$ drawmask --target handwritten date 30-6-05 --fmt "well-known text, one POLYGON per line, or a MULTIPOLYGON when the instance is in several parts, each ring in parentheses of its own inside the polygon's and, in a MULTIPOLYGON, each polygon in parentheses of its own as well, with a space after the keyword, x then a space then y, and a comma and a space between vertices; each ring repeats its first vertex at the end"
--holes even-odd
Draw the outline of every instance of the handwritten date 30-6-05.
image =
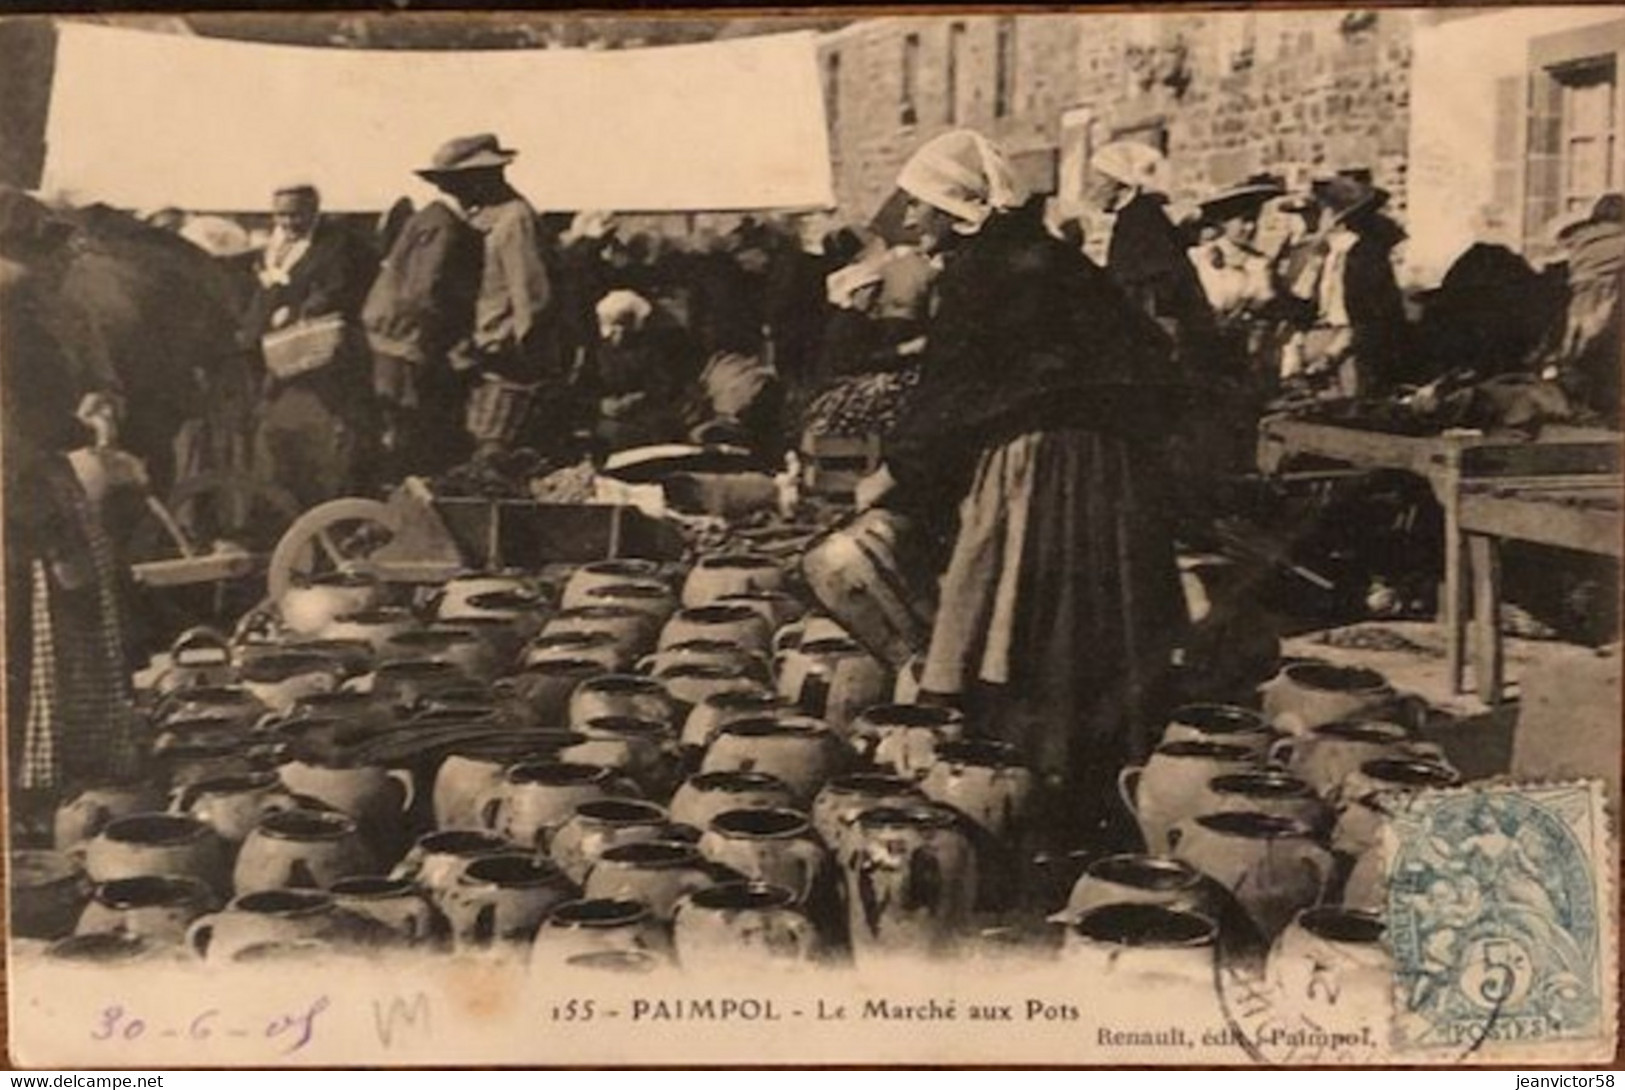
POLYGON ((97 1014, 89 1035, 93 1041, 128 1043, 152 1039, 185 1040, 203 1042, 224 1038, 245 1041, 257 1039, 274 1043, 278 1054, 287 1055, 305 1048, 314 1038, 319 1017, 331 1006, 328 997, 323 995, 305 1005, 269 1014, 246 1015, 212 1007, 177 1017, 161 1014, 146 1015, 118 1004, 104 1006, 97 1014))

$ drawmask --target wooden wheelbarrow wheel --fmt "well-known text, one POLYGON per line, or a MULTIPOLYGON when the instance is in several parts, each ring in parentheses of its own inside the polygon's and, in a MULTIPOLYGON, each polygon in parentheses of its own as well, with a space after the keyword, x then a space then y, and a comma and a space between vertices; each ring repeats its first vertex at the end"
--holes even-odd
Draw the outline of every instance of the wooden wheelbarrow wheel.
POLYGON ((397 516, 389 506, 379 501, 361 498, 343 498, 318 505, 297 518, 283 535, 272 554, 267 571, 268 598, 275 603, 296 583, 330 571, 372 571, 371 554, 390 542, 399 531, 397 516))

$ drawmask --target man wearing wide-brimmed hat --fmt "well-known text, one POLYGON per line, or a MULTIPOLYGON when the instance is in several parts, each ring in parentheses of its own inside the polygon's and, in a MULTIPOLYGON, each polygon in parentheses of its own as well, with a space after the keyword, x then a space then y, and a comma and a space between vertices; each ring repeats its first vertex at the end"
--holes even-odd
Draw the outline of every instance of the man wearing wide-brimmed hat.
POLYGON ((1202 225, 1215 236, 1192 249, 1190 256, 1198 272, 1202 288, 1222 328, 1243 323, 1273 297, 1269 258, 1255 247, 1260 216, 1266 203, 1284 194, 1283 182, 1269 174, 1257 174, 1200 202, 1202 225))
POLYGON ((488 454, 514 445, 539 393, 562 382, 554 292, 542 255, 536 210, 506 181, 505 168, 519 153, 503 147, 493 133, 456 137, 444 144, 418 174, 457 202, 465 218, 484 238, 484 261, 476 300, 473 332, 466 347, 454 354, 454 363, 479 375, 469 397, 466 425, 479 450, 488 454))

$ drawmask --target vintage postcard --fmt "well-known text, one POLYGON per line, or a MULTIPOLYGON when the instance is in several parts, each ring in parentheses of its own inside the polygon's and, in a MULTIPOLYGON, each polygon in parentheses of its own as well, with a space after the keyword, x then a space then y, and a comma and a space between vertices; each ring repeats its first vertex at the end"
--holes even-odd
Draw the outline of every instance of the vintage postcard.
POLYGON ((13 1065, 36 1068, 674 1065, 1567 1066, 1613 1061, 1618 1043, 1622 287, 1625 283, 1625 5, 1341 9, 428 15, 345 12, 0 18, 0 385, 6 629, 7 1039, 13 1065))

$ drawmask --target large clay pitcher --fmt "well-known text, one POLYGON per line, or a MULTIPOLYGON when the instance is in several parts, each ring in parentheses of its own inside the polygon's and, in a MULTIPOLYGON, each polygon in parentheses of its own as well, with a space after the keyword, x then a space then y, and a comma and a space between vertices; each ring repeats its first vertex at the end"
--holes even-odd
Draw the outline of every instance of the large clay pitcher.
POLYGON ((1180 707, 1174 711, 1161 739, 1163 743, 1187 741, 1214 742, 1245 748, 1261 761, 1266 758, 1275 735, 1265 718, 1258 713, 1239 707, 1215 704, 1196 704, 1180 707))
POLYGON ((876 705, 865 709, 853 720, 847 741, 862 760, 910 779, 923 779, 936 760, 936 749, 942 743, 962 741, 964 737, 964 718, 961 712, 948 708, 896 703, 876 705))
POLYGON ((1199 914, 1158 904, 1129 903, 1104 905, 1084 913, 1067 931, 1063 957, 1082 979, 1110 981, 1118 987, 1129 988, 1171 983, 1210 986, 1219 928, 1213 920, 1199 914))
POLYGON ((1026 833, 1035 781, 1033 773, 1021 764, 1020 750, 1008 744, 983 741, 942 743, 936 749, 936 759, 921 784, 923 792, 934 801, 950 806, 965 815, 995 840, 1012 844, 1022 841, 1026 833))
POLYGON ((926 801, 926 796, 913 781, 902 777, 873 773, 861 773, 834 778, 827 782, 814 801, 811 816, 814 829, 838 859, 845 858, 852 846, 849 842, 854 835, 857 820, 863 812, 874 808, 907 806, 926 801))
POLYGON ((1135 817, 1150 855, 1165 854, 1169 847, 1168 832, 1181 821, 1200 810, 1204 787, 1216 776, 1256 770, 1258 759, 1245 748, 1209 742, 1176 742, 1157 747, 1144 767, 1127 767, 1119 775, 1119 788, 1124 804, 1135 817))
POLYGON ((1335 870, 1332 854, 1317 842, 1311 829, 1303 823, 1263 814, 1237 812, 1202 815, 1179 823, 1170 837, 1175 855, 1229 889, 1266 942, 1274 939, 1300 910, 1317 904, 1326 892, 1335 870))
POLYGON ((237 895, 279 888, 325 888, 342 879, 375 871, 377 862, 358 831, 356 822, 346 814, 305 810, 294 810, 267 815, 244 842, 234 869, 234 887, 237 895))
POLYGON ((802 644, 824 640, 851 640, 854 636, 832 618, 821 614, 806 614, 802 618, 780 626, 775 630, 771 650, 776 654, 799 648, 802 644))
POLYGON ((554 611, 544 595, 524 590, 497 590, 469 595, 450 615, 441 616, 440 620, 446 624, 478 626, 480 622, 495 621, 506 627, 510 634, 506 642, 507 646, 516 649, 540 633, 554 611))
POLYGON ((346 878, 334 883, 330 890, 338 907, 351 914, 371 921, 386 931, 400 944, 414 946, 435 943, 445 930, 444 920, 431 900, 410 880, 371 875, 346 878))
POLYGON ((1283 995, 1290 995, 1302 1012, 1330 1030, 1345 1031, 1363 1025, 1386 1024, 1392 1013, 1391 1000, 1395 982, 1393 961, 1384 941, 1385 926, 1378 914, 1334 907, 1318 907, 1302 911, 1273 944, 1266 966, 1267 977, 1283 995))
POLYGON ((587 591, 600 587, 659 578, 661 571, 660 565, 653 561, 634 559, 619 559, 591 563, 577 569, 566 582, 560 602, 562 608, 568 610, 588 605, 587 591))
POLYGON ((682 605, 687 609, 707 606, 728 595, 753 591, 782 591, 786 581, 784 568, 776 558, 757 554, 728 554, 701 558, 689 572, 683 586, 682 605))
POLYGON ((552 862, 513 856, 495 856, 472 861, 439 902, 450 925, 454 944, 459 949, 478 950, 500 945, 517 944, 529 946, 550 911, 577 898, 578 889, 552 862))
POLYGON ((374 608, 383 600, 383 588, 376 578, 362 573, 348 572, 333 572, 315 576, 295 584, 283 593, 277 604, 283 628, 297 636, 312 637, 322 633, 340 616, 374 608))
POLYGON ((772 774, 791 788, 800 807, 807 807, 827 781, 844 770, 851 757, 850 752, 821 721, 803 715, 734 721, 718 731, 701 764, 701 772, 756 771, 772 774))
POLYGON ((657 919, 670 923, 678 902, 688 894, 717 885, 724 872, 709 864, 696 846, 676 841, 651 841, 623 845, 607 850, 590 871, 583 894, 589 899, 632 900, 647 904, 657 919))
POLYGON ((467 866, 476 859, 498 855, 531 854, 510 841, 493 834, 468 830, 446 830, 423 835, 390 874, 391 878, 409 880, 434 899, 452 887, 467 866))
POLYGON ((13 938, 41 940, 57 939, 72 933, 90 890, 84 871, 74 859, 63 853, 28 850, 21 850, 10 853, 8 872, 10 891, 10 931, 13 938))
POLYGON ((1323 796, 1331 796, 1349 775, 1369 761, 1385 757, 1413 756, 1434 751, 1411 741, 1409 730, 1401 724, 1370 720, 1366 721, 1339 721, 1318 725, 1306 734, 1280 739, 1271 749, 1271 759, 1308 783, 1323 796))
POLYGON ((798 904, 805 905, 813 898, 816 889, 825 879, 829 862, 828 852, 814 835, 807 817, 798 811, 752 809, 726 812, 714 818, 700 840, 699 849, 708 860, 729 868, 748 879, 782 887, 794 893, 798 904))
POLYGON ((759 772, 711 772, 696 774, 681 785, 671 800, 670 813, 672 822, 703 833, 715 817, 730 810, 791 808, 796 796, 785 783, 774 776, 759 772))
POLYGON ((1383 719, 1405 707, 1405 701, 1382 675, 1372 670, 1311 661, 1291 663, 1260 689, 1264 717, 1277 730, 1290 735, 1306 734, 1322 724, 1351 719, 1383 719))
POLYGON ((230 889, 226 846, 215 831, 199 819, 186 815, 150 813, 133 815, 113 821, 87 846, 84 870, 95 883, 162 874, 196 878, 221 894, 230 889))
POLYGON ((937 570, 925 554, 930 535, 919 532, 912 520, 882 507, 873 507, 825 533, 809 545, 801 563, 806 584, 822 608, 842 622, 864 646, 894 668, 902 665, 912 655, 926 651, 935 613, 927 582, 911 579, 909 572, 937 570))
POLYGON ((57 807, 53 823, 53 845, 58 852, 67 852, 79 847, 100 833, 111 821, 137 813, 158 811, 163 805, 162 794, 147 782, 89 787, 57 807))
POLYGON ((86 934, 76 934, 53 942, 44 950, 44 956, 54 962, 85 966, 94 966, 100 969, 149 963, 162 957, 163 947, 141 936, 116 932, 99 932, 86 934))
POLYGON ((572 693, 569 703, 567 719, 570 727, 578 730, 591 720, 611 717, 650 720, 671 726, 677 722, 678 705, 658 680, 640 675, 611 674, 594 677, 580 683, 572 693))
POLYGON ((435 617, 442 621, 455 622, 477 613, 470 600, 476 596, 495 593, 516 593, 544 599, 552 596, 539 578, 521 569, 503 569, 492 571, 462 573, 446 582, 434 599, 432 606, 435 617))
POLYGON ((798 647, 774 656, 778 692, 807 714, 825 720, 844 737, 851 723, 862 710, 887 702, 892 692, 892 680, 885 664, 868 653, 854 641, 842 639, 804 642, 798 647))
POLYGON ((744 605, 711 605, 679 610, 662 629, 659 636, 658 647, 663 650, 677 644, 693 640, 710 640, 737 644, 749 650, 766 654, 772 642, 772 630, 756 610, 744 605))
POLYGON ((245 841, 266 815, 294 809, 299 805, 274 774, 260 773, 251 775, 206 780, 179 788, 175 793, 171 809, 175 813, 188 814, 205 822, 228 844, 239 845, 245 841))
POLYGON ((118 880, 97 885, 92 899, 81 915, 76 929, 78 933, 118 932, 140 936, 158 944, 178 944, 184 941, 190 924, 200 916, 219 907, 214 892, 195 879, 159 875, 118 880))
POLYGON ((501 782, 476 804, 479 825, 513 843, 528 848, 547 849, 553 837, 574 815, 579 804, 626 795, 626 785, 612 769, 597 765, 565 761, 519 763, 507 769, 501 782))
POLYGON ((549 855, 576 885, 582 884, 595 863, 609 848, 628 843, 667 839, 671 832, 668 814, 663 808, 650 803, 627 799, 601 799, 577 804, 572 816, 550 840, 549 855))
POLYGON ((553 973, 576 957, 609 952, 649 953, 664 958, 668 956, 669 944, 664 927, 647 904, 640 901, 619 899, 588 899, 570 902, 554 909, 536 932, 530 959, 531 973, 553 973))
POLYGON ((719 729, 731 723, 748 719, 770 717, 789 711, 789 705, 781 697, 764 689, 748 689, 739 691, 724 691, 707 696, 689 711, 684 721, 680 740, 683 748, 692 752, 702 751, 710 745, 719 729))
POLYGON ((739 973, 759 969, 805 968, 814 964, 822 954, 822 941, 814 924, 797 905, 792 891, 760 883, 730 883, 696 891, 677 904, 674 914, 673 935, 676 957, 684 969, 698 972, 739 973))
POLYGON ((844 861, 852 949, 860 964, 893 955, 914 956, 947 953, 953 949, 969 923, 979 885, 973 848, 960 816, 938 805, 872 809, 859 816, 855 841, 844 861))
POLYGON ((151 687, 159 696, 188 689, 231 685, 235 682, 237 669, 233 660, 229 639, 206 626, 187 630, 170 647, 168 667, 164 669, 151 687))

